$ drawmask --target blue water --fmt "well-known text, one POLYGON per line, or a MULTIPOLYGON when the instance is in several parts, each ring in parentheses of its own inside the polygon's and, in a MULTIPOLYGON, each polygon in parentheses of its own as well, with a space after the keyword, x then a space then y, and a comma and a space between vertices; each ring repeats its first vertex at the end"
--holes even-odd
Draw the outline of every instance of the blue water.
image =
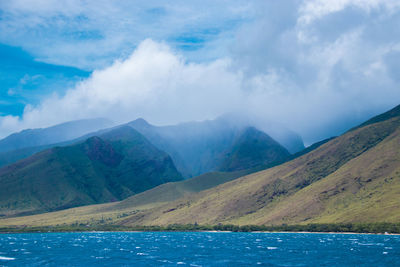
POLYGON ((400 236, 343 234, 308 234, 286 233, 216 233, 198 232, 172 233, 158 232, 128 233, 124 232, 114 233, 90 232, 86 233, 55 233, 33 234, 0 234, 0 266, 92 266, 96 265, 109 266, 251 266, 259 265, 264 266, 400 266, 400 236))

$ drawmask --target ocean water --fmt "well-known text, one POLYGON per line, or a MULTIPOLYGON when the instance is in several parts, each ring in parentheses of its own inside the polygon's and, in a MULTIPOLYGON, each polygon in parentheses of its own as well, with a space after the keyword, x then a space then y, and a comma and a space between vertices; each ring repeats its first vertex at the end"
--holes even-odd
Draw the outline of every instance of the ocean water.
POLYGON ((0 234, 0 266, 350 266, 400 266, 400 236, 388 235, 330 234, 278 233, 251 233, 165 232, 141 232, 137 233, 127 232, 85 232, 75 233, 0 234))

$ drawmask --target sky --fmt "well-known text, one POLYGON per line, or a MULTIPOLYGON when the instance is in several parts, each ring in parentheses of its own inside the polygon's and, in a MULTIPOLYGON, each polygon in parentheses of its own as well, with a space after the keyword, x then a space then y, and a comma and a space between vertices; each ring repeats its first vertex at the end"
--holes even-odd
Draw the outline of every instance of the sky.
POLYGON ((27 128, 45 127, 70 120, 98 117, 108 118, 120 124, 141 117, 154 124, 163 125, 195 120, 212 119, 225 113, 245 114, 259 121, 274 121, 300 134, 306 145, 339 134, 369 118, 400 104, 400 2, 396 0, 266 0, 260 1, 238 0, 167 1, 41 0, 0 1, 0 138, 27 128))

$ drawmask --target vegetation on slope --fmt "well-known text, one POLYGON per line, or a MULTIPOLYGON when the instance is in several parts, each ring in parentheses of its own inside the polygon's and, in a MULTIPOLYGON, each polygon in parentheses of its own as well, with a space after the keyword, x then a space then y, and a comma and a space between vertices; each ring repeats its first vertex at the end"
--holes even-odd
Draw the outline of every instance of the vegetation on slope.
POLYGON ((255 168, 258 166, 276 165, 285 161, 290 157, 290 153, 282 146, 266 134, 252 127, 247 127, 237 139, 229 150, 230 152, 223 158, 225 158, 220 167, 220 171, 234 171, 255 168))
MULTIPOLYGON (((363 170, 365 166, 355 166, 352 160, 358 157, 387 138, 386 142, 390 141, 389 135, 396 135, 400 124, 400 119, 396 118, 391 120, 372 125, 353 131, 331 141, 310 153, 283 165, 241 178, 195 195, 155 209, 145 211, 132 215, 120 222, 127 225, 144 224, 166 225, 172 223, 224 223, 233 222, 239 224, 246 224, 250 222, 255 222, 259 224, 286 223, 297 223, 314 219, 326 209, 326 205, 319 205, 319 199, 313 195, 309 186, 319 181, 324 182, 326 177, 332 174, 332 184, 337 185, 341 180, 354 179, 347 176, 334 176, 333 174, 342 167, 352 169, 356 172, 363 170), (304 196, 296 198, 296 193, 301 191, 304 196), (304 201, 310 198, 310 202, 304 201)), ((395 157, 393 161, 382 161, 382 165, 375 167, 380 171, 372 172, 374 177, 368 177, 366 172, 360 179, 372 179, 376 177, 385 178, 385 171, 398 168, 399 160, 395 157)), ((377 216, 368 220, 367 213, 357 219, 352 212, 348 212, 347 217, 341 217, 338 221, 378 221, 377 216)), ((400 214, 399 207, 388 205, 386 209, 385 217, 392 221, 400 220, 395 214, 400 214)), ((371 154, 364 154, 373 161, 378 158, 385 158, 384 154, 390 146, 383 142, 378 154, 371 150, 371 154)), ((387 189, 393 190, 390 195, 397 196, 398 181, 395 177, 390 179, 387 189)), ((374 197, 370 203, 375 203, 374 210, 380 212, 379 199, 374 197)), ((325 194, 326 199, 330 199, 337 194, 335 188, 331 194, 325 194)), ((399 143, 397 139, 390 144, 399 151, 399 143)), ((353 186, 344 189, 343 193, 353 191, 353 186)), ((366 163, 366 159, 359 160, 366 163)), ((367 195, 372 192, 367 190, 367 195)))
MULTIPOLYGON (((357 128, 327 142, 310 152, 282 165, 242 177, 196 193, 178 195, 179 198, 140 197, 135 200, 135 196, 126 201, 78 208, 34 216, 0 220, 0 226, 22 225, 29 221, 31 226, 60 225, 68 220, 89 225, 120 225, 124 227, 143 226, 167 226, 173 224, 210 225, 223 224, 246 225, 250 224, 265 225, 331 225, 356 224, 385 222, 398 223, 400 219, 400 207, 397 200, 400 196, 400 116, 357 128)), ((178 191, 165 186, 165 194, 178 191)), ((151 190, 140 194, 144 197, 151 190)), ((157 191, 150 193, 155 196, 157 191)))
POLYGON ((58 143, 74 139, 90 132, 112 126, 111 122, 105 119, 89 119, 85 120, 80 120, 63 123, 48 128, 32 129, 23 130, 22 132, 12 134, 0 141, 0 152, 12 151, 32 147, 36 147, 45 145, 58 143))
POLYGON ((200 176, 181 181, 162 184, 154 188, 132 196, 122 201, 110 203, 86 206, 46 213, 25 217, 7 218, 0 221, 0 225, 41 225, 72 224, 78 221, 82 224, 96 225, 120 219, 135 213, 139 210, 145 210, 163 205, 169 202, 214 187, 218 185, 235 179, 246 174, 248 171, 242 171, 226 173, 222 172, 216 172, 204 174, 200 176))
POLYGON ((107 202, 120 200, 132 195, 146 190, 163 183, 180 180, 182 179, 169 156, 152 145, 141 135, 130 127, 120 127, 99 137, 92 137, 83 142, 74 145, 63 147, 57 147, 38 153, 31 157, 0 169, 0 212, 6 215, 14 215, 24 213, 34 213, 68 208, 76 206, 107 202))
POLYGON ((350 131, 353 130, 369 125, 380 122, 384 121, 400 116, 400 104, 392 109, 386 112, 376 116, 370 119, 356 127, 350 130, 350 131))
POLYGON ((265 225, 244 225, 242 226, 230 224, 207 225, 191 224, 179 225, 181 224, 173 224, 165 226, 127 226, 104 224, 92 225, 88 225, 76 223, 71 225, 66 225, 34 227, 28 227, 24 226, 20 227, 0 227, 0 233, 13 233, 68 232, 106 231, 128 231, 163 232, 167 231, 172 232, 199 231, 219 231, 242 232, 292 232, 337 233, 363 233, 392 234, 400 234, 400 223, 388 223, 382 222, 380 223, 356 223, 334 224, 279 225, 273 225, 269 226, 265 225))
MULTIPOLYGON (((252 168, 263 165, 269 166, 282 162, 288 158, 289 152, 266 134, 252 127, 222 118, 210 121, 184 123, 179 125, 158 127, 151 125, 141 118, 128 124, 148 138, 153 144, 171 155, 178 169, 186 178, 200 175, 204 173, 221 170, 226 171, 233 171, 252 168)), ((287 135, 288 142, 294 137, 287 135)))

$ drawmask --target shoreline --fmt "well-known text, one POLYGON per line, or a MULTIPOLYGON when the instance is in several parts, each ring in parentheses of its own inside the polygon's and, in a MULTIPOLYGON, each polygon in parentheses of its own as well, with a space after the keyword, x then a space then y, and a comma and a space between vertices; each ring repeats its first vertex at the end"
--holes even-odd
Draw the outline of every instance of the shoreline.
POLYGON ((309 233, 332 234, 365 234, 396 235, 400 235, 400 223, 360 223, 326 224, 283 225, 265 226, 267 225, 243 225, 241 226, 229 224, 208 225, 188 224, 155 225, 149 226, 139 225, 133 226, 111 225, 113 224, 103 225, 91 225, 77 224, 46 226, 14 225, 10 226, 0 226, 0 233, 33 233, 62 232, 207 232, 211 233, 216 232, 220 233, 229 232, 275 233, 309 233))
POLYGON ((13 234, 36 234, 59 233, 155 233, 159 232, 168 233, 253 233, 276 234, 329 234, 333 235, 337 234, 346 235, 377 235, 396 236, 400 236, 400 233, 381 233, 359 232, 323 232, 301 231, 248 231, 244 232, 232 231, 205 230, 190 230, 186 231, 172 230, 163 230, 159 231, 151 230, 103 230, 82 230, 60 231, 39 231, 31 230, 33 231, 26 230, 28 231, 0 231, 0 235, 13 234))

